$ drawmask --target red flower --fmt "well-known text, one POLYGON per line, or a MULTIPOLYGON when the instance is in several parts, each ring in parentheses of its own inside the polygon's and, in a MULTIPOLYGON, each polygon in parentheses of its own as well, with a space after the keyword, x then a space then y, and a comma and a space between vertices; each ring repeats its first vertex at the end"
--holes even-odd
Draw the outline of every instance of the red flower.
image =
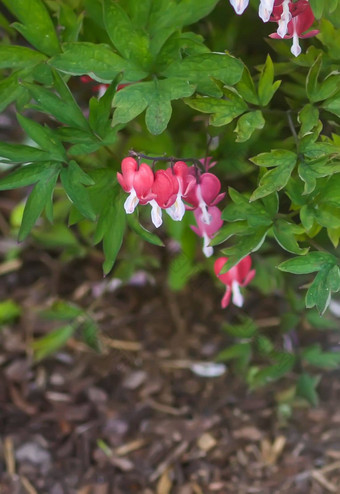
MULTIPOLYGON (((207 210, 209 206, 213 206, 220 202, 224 197, 226 193, 220 193, 221 185, 220 180, 216 176, 208 172, 200 175, 196 184, 190 191, 186 198, 186 200, 194 207, 188 207, 188 209, 194 209, 199 208, 201 212, 201 220, 207 224, 209 224, 211 220, 207 210)), ((197 169, 191 168, 190 173, 194 175, 197 169)))
MULTIPOLYGON (((109 86, 109 84, 108 84, 100 83, 102 84, 97 84, 92 86, 92 88, 91 88, 93 92, 98 93, 99 98, 100 97, 104 95, 106 91, 109 86)), ((81 76, 80 79, 83 83, 87 84, 89 83, 96 82, 90 76, 84 75, 85 76, 81 76)))
POLYGON ((155 194, 151 190, 154 180, 154 175, 152 170, 147 164, 143 163, 138 167, 137 161, 133 157, 128 157, 123 160, 121 165, 122 173, 117 172, 117 179, 124 191, 130 193, 125 202, 124 207, 127 214, 132 214, 138 203, 145 204, 155 198, 155 194))
POLYGON ((173 174, 171 169, 169 169, 156 171, 155 176, 154 182, 152 187, 152 191, 154 195, 154 199, 150 201, 152 208, 151 216, 153 224, 158 228, 162 223, 162 213, 161 209, 166 209, 171 207, 175 203, 177 195, 179 188, 178 182, 176 178, 173 174))
POLYGON ((185 206, 183 202, 182 198, 186 198, 191 190, 196 184, 195 178, 189 173, 189 169, 186 163, 182 161, 177 161, 172 168, 173 173, 178 183, 178 190, 177 194, 176 199, 172 206, 167 209, 167 213, 170 215, 173 220, 177 221, 181 221, 184 215, 185 211, 185 206))
POLYGON ((272 33, 269 37, 277 39, 283 38, 288 39, 293 38, 293 42, 291 50, 293 55, 298 56, 301 52, 301 48, 299 44, 299 38, 306 38, 314 36, 320 32, 317 30, 313 30, 306 33, 306 32, 312 25, 315 19, 311 8, 307 0, 300 0, 294 4, 288 0, 284 0, 280 5, 274 7, 273 12, 273 20, 278 22, 279 26, 277 33, 272 33))
POLYGON ((245 286, 252 280, 255 275, 255 270, 251 270, 251 257, 248 255, 237 264, 224 274, 219 274, 229 258, 226 257, 220 257, 215 261, 214 268, 215 273, 222 283, 226 285, 226 290, 221 302, 222 309, 223 308, 227 307, 230 301, 231 295, 233 303, 238 307, 242 307, 243 303, 243 297, 240 291, 240 286, 245 286))
POLYGON ((210 225, 205 223, 201 220, 201 212, 197 208, 194 212, 195 218, 198 226, 191 226, 191 229, 199 236, 203 238, 203 252, 206 257, 210 257, 213 253, 213 247, 209 245, 211 239, 217 231, 222 227, 223 221, 221 218, 221 211, 215 206, 210 206, 207 211, 211 219, 210 225))

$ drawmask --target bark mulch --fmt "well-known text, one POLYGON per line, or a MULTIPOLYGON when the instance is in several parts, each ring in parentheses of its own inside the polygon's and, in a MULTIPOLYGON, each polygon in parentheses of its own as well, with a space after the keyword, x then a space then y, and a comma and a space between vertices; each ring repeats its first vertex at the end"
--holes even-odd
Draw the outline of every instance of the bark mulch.
MULTIPOLYGON (((113 290, 108 279, 103 281, 99 260, 95 257, 66 264, 44 252, 28 247, 17 264, 0 263, 0 299, 13 298, 23 307, 23 316, 13 325, 1 327, 0 354, 0 494, 7 494, 211 494, 305 494, 340 493, 340 419, 339 404, 340 384, 337 371, 324 373, 319 388, 321 399, 318 408, 295 407, 291 417, 285 420, 279 412, 276 394, 289 388, 293 381, 288 379, 250 394, 240 378, 229 370, 217 377, 201 377, 192 371, 192 363, 211 360, 228 344, 228 338, 220 329, 222 322, 234 315, 234 309, 223 311, 218 307, 221 294, 208 277, 201 275, 180 294, 170 293, 160 275, 154 282, 133 286, 123 286, 113 290), (76 334, 62 350, 39 362, 32 360, 31 338, 45 334, 63 323, 42 318, 39 312, 59 299, 67 299, 89 310, 101 329, 101 353, 90 350, 76 334)), ((261 303, 250 296, 248 304, 253 317, 275 326, 276 306, 273 300, 261 303)))

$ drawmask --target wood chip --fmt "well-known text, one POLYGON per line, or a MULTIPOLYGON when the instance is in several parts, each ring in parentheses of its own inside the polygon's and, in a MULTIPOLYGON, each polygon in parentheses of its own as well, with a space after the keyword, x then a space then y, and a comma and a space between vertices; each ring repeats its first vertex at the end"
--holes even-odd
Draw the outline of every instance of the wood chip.
POLYGON ((19 259, 13 259, 0 264, 0 276, 17 270, 21 268, 22 264, 22 261, 19 259))
POLYGON ((340 461, 337 461, 333 463, 322 468, 320 471, 321 472, 324 474, 334 470, 340 469, 340 461))
POLYGON ((14 448, 13 441, 11 437, 7 436, 4 441, 4 455, 6 467, 6 469, 9 475, 14 475, 15 473, 15 463, 14 448))
POLYGON ((179 416, 183 415, 187 413, 187 407, 182 407, 184 408, 179 409, 166 405, 159 403, 154 400, 148 398, 147 403, 151 408, 152 408, 160 412, 165 413, 170 415, 179 416))
POLYGON ((26 414, 31 416, 36 414, 38 410, 37 410, 36 406, 33 405, 27 402, 23 397, 19 391, 18 388, 13 385, 9 385, 9 390, 11 398, 14 404, 22 411, 26 414))
POLYGON ((169 494, 171 490, 172 486, 172 483, 169 470, 166 470, 161 476, 157 485, 157 494, 169 494))
POLYGON ((111 348, 128 351, 139 351, 143 348, 142 347, 141 343, 134 341, 129 341, 113 339, 109 338, 105 336, 101 335, 99 338, 102 343, 107 346, 111 348))
POLYGON ((236 439, 245 439, 251 441, 258 441, 263 437, 263 433, 260 430, 253 426, 246 426, 242 428, 234 431, 233 434, 236 439))
POLYGON ((123 456, 140 449, 144 447, 148 442, 147 440, 143 439, 137 439, 137 440, 130 442, 118 447, 117 448, 113 450, 113 454, 117 456, 123 456))
POLYGON ((333 493, 337 493, 339 492, 337 487, 326 479, 320 471, 314 470, 312 473, 312 478, 314 479, 323 487, 328 491, 333 493))
POLYGON ((286 443, 286 438, 281 435, 276 438, 272 444, 268 439, 262 440, 261 445, 261 454, 263 462, 268 465, 275 465, 277 461, 283 450, 286 443))
POLYGON ((184 441, 178 445, 165 459, 164 461, 160 463, 156 469, 150 476, 150 481, 152 482, 158 479, 169 467, 171 465, 179 458, 182 456, 187 449, 189 445, 188 441, 184 441))
POLYGON ((340 451, 338 450, 328 450, 327 452, 326 450, 326 455, 330 457, 331 458, 336 459, 340 459, 340 451))
POLYGON ((22 485, 28 494, 38 494, 38 493, 34 487, 25 476, 20 476, 20 480, 22 485))
POLYGON ((217 442, 213 436, 209 433, 205 433, 198 439, 197 443, 198 447, 203 451, 207 452, 213 448, 217 443, 217 442))

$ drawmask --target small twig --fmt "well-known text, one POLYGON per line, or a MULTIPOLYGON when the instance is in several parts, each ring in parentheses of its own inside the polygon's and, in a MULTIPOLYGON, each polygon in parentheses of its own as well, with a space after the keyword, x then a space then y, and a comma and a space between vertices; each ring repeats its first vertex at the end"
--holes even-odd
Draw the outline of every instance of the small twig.
POLYGON ((297 150, 299 145, 299 140, 295 129, 291 115, 290 109, 288 112, 287 110, 287 116, 289 127, 294 138, 295 143, 296 145, 297 150))
POLYGON ((13 441, 11 437, 7 436, 4 441, 4 455, 6 467, 7 471, 9 475, 14 475, 15 473, 15 463, 14 450, 13 441))
POLYGON ((139 439, 132 441, 116 448, 112 451, 112 455, 113 454, 120 457, 120 456, 124 456, 130 453, 145 447, 148 443, 149 442, 145 439, 139 439))
POLYGON ((38 494, 38 492, 36 490, 26 477, 22 476, 20 476, 20 481, 22 485, 27 492, 29 494, 38 494))
POLYGON ((170 162, 172 163, 178 161, 190 162, 194 163, 197 167, 202 167, 202 164, 199 159, 195 158, 182 158, 162 156, 150 156, 130 150, 129 155, 137 158, 138 159, 142 158, 156 162, 159 161, 166 162, 170 162))
POLYGON ((185 414, 188 410, 185 408, 179 409, 162 404, 155 401, 151 399, 150 398, 147 402, 147 403, 151 408, 162 413, 163 413, 175 416, 181 416, 185 414))
POLYGON ((312 477, 315 480, 323 487, 328 491, 333 493, 337 493, 338 491, 337 487, 326 479, 319 471, 315 470, 311 473, 312 477))
POLYGON ((111 348, 127 351, 139 351, 143 348, 142 347, 141 343, 134 341, 129 341, 113 339, 107 337, 100 334, 99 338, 103 344, 111 348))
POLYGON ((187 449, 189 445, 188 441, 184 441, 168 455, 163 462, 160 463, 156 469, 150 476, 150 481, 152 482, 158 479, 178 458, 182 456, 187 449))

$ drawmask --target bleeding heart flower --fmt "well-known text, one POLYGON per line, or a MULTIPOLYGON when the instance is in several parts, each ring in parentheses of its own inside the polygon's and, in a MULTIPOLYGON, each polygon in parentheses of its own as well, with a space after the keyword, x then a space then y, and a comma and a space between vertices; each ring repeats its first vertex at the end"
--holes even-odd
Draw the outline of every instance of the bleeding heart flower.
POLYGON ((317 30, 313 30, 306 33, 306 32, 312 25, 315 19, 311 8, 308 3, 304 9, 296 15, 288 22, 286 34, 282 36, 278 33, 274 33, 269 36, 272 38, 276 38, 283 37, 287 39, 293 38, 293 43, 291 49, 292 54, 297 57, 301 52, 301 48, 299 44, 299 38, 308 38, 314 36, 320 32, 317 30))
POLYGON ((274 0, 260 0, 259 11, 259 15, 263 22, 268 22, 272 13, 274 5, 274 0))
POLYGON ((177 194, 176 199, 173 205, 166 210, 173 220, 177 221, 181 221, 184 215, 185 211, 185 206, 183 202, 182 198, 186 198, 190 191, 196 184, 195 178, 189 174, 189 169, 186 163, 182 161, 177 161, 172 168, 173 173, 178 183, 178 190, 177 194))
MULTIPOLYGON (((221 185, 220 180, 216 176, 209 172, 198 175, 195 187, 193 187, 185 199, 194 207, 187 207, 187 209, 194 209, 199 208, 201 212, 201 219, 205 224, 210 224, 211 218, 208 212, 208 207, 213 206, 220 202, 224 197, 226 193, 220 193, 221 185)), ((190 173, 192 174, 196 174, 196 169, 191 166, 190 173)))
POLYGON ((203 222, 201 218, 201 212, 198 208, 194 212, 195 218, 198 226, 190 226, 193 231, 199 236, 203 238, 203 252, 206 257, 210 257, 213 253, 213 247, 209 245, 211 237, 212 239, 214 235, 220 228, 223 224, 223 220, 221 218, 221 211, 215 206, 211 206, 206 209, 211 219, 210 225, 203 222))
POLYGON ((152 209, 151 216, 153 224, 158 228, 162 223, 162 213, 161 209, 166 209, 171 207, 175 203, 179 189, 179 184, 177 179, 172 172, 171 168, 164 170, 160 170, 156 171, 153 185, 152 186, 152 193, 156 196, 150 202, 152 209))
POLYGON ((222 308, 228 307, 230 300, 232 294, 232 301, 237 307, 242 307, 244 300, 240 290, 240 286, 245 286, 252 280, 255 275, 255 270, 251 270, 251 263, 252 265, 251 257, 248 255, 240 261, 237 265, 233 266, 230 270, 223 274, 219 274, 229 258, 226 257, 220 257, 215 261, 214 268, 215 273, 222 283, 226 285, 226 290, 221 302, 222 308))
MULTIPOLYGON (((101 84, 97 84, 92 86, 92 91, 96 93, 98 93, 99 98, 100 98, 104 95, 106 91, 109 86, 109 84, 105 84, 103 83, 101 84)), ((96 82, 90 76, 84 75, 85 76, 81 76, 80 79, 83 83, 87 84, 89 83, 96 82)))
POLYGON ((230 0, 230 3, 234 9, 236 13, 236 14, 241 15, 247 7, 249 3, 249 0, 230 0))
POLYGON ((314 36, 320 31, 316 30, 313 30, 307 33, 306 32, 311 26, 315 19, 311 8, 307 0, 299 0, 293 3, 291 0, 276 0, 273 10, 271 18, 272 21, 278 22, 278 28, 277 32, 270 35, 271 38, 283 38, 288 39, 293 38, 293 42, 291 50, 293 55, 298 56, 301 52, 301 48, 299 44, 299 38, 306 38, 314 36))
POLYGON ((152 200, 157 196, 151 191, 154 181, 154 175, 149 165, 143 163, 138 167, 137 161, 131 157, 126 157, 121 164, 122 174, 117 171, 117 179, 125 192, 129 192, 129 195, 124 204, 124 207, 127 214, 133 213, 138 203, 145 204, 152 200))

